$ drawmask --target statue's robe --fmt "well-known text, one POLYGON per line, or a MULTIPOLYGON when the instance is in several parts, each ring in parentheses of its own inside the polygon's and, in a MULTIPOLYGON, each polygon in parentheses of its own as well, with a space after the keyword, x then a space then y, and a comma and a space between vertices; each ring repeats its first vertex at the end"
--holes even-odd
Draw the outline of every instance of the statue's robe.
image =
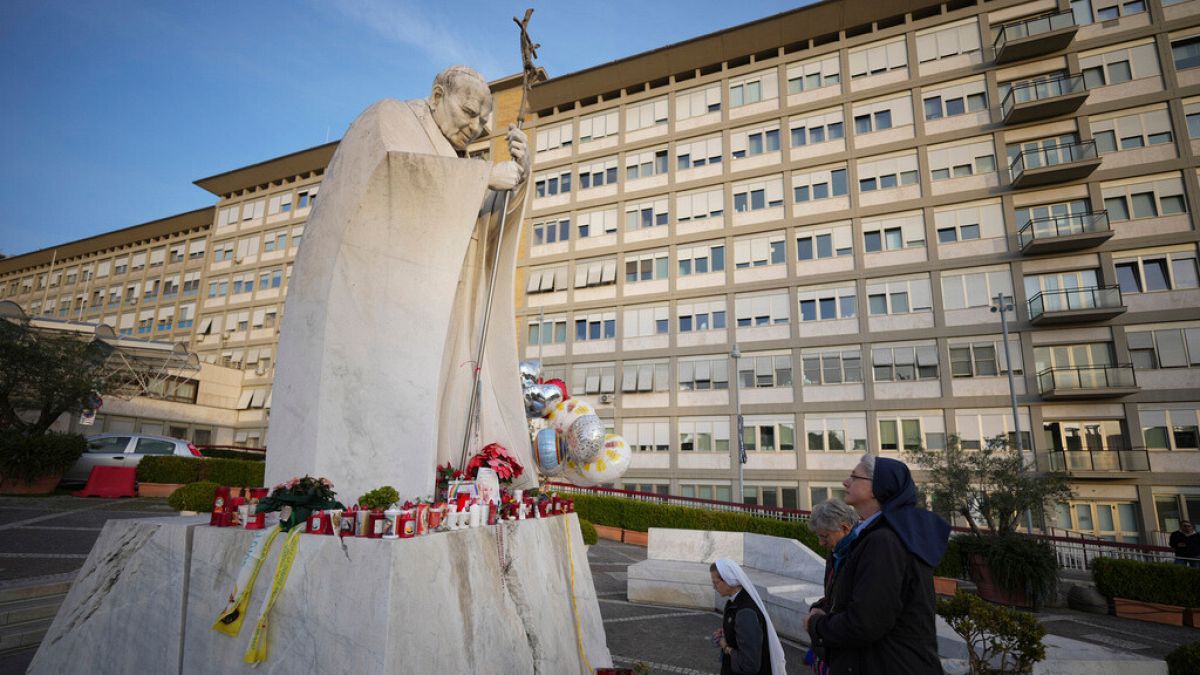
POLYGON ((497 236, 503 194, 489 190, 490 162, 460 157, 438 129, 424 101, 383 100, 364 111, 345 134, 329 166, 290 280, 281 331, 270 417, 266 474, 268 486, 304 474, 328 477, 346 504, 381 484, 394 486, 405 499, 433 494, 437 463, 452 461, 457 468, 465 430, 477 348, 495 246, 501 250, 485 354, 482 361, 480 406, 467 457, 493 441, 509 449, 526 470, 514 487, 531 487, 536 481, 520 386, 514 312, 514 278, 525 185, 511 192, 503 240, 497 236))

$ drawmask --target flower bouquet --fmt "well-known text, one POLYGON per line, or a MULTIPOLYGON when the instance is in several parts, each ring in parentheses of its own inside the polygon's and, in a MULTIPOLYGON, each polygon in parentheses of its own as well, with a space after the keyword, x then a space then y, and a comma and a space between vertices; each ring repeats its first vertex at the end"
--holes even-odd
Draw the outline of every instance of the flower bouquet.
POLYGON ((460 470, 455 470, 449 461, 444 465, 438 465, 436 471, 436 494, 439 501, 445 501, 448 497, 448 492, 451 482, 463 479, 463 472, 460 470))
POLYGON ((486 446, 469 460, 465 469, 467 476, 474 478, 480 468, 490 468, 496 472, 497 476, 501 482, 510 482, 515 478, 521 476, 524 470, 520 463, 501 444, 493 443, 486 446))
POLYGON ((270 494, 258 503, 256 513, 280 511, 280 529, 286 532, 296 525, 305 522, 313 511, 335 509, 340 510, 344 508, 342 504, 334 499, 335 495, 332 482, 325 478, 317 478, 305 475, 274 486, 270 494))

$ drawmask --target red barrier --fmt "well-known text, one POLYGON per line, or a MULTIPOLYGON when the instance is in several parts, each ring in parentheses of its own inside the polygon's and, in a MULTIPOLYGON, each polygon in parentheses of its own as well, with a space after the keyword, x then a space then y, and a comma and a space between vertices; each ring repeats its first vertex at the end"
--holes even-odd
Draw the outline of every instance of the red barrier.
POLYGON ((136 469, 132 467, 121 467, 97 466, 92 469, 87 483, 83 489, 73 492, 74 497, 103 497, 107 498, 130 497, 136 496, 135 484, 136 480, 136 469))

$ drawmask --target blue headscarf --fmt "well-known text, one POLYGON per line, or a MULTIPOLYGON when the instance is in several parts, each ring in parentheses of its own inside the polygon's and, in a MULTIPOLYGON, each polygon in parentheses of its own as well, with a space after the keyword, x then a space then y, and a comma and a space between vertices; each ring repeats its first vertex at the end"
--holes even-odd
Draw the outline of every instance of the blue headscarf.
POLYGON ((950 529, 949 524, 938 515, 916 506, 917 490, 908 467, 901 461, 880 457, 876 459, 872 486, 874 496, 881 503, 882 516, 896 533, 908 551, 932 567, 936 567, 946 551, 950 529))

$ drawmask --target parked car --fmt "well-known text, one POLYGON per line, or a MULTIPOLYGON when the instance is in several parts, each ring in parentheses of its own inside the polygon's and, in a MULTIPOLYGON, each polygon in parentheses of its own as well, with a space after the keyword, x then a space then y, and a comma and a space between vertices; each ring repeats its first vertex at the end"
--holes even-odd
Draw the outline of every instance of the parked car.
POLYGON ((143 457, 154 455, 173 455, 187 457, 202 457, 200 451, 191 443, 186 440, 166 437, 135 434, 112 433, 92 436, 88 438, 88 448, 80 458, 63 477, 62 482, 69 484, 81 484, 86 482, 94 466, 107 466, 136 467, 143 457))

